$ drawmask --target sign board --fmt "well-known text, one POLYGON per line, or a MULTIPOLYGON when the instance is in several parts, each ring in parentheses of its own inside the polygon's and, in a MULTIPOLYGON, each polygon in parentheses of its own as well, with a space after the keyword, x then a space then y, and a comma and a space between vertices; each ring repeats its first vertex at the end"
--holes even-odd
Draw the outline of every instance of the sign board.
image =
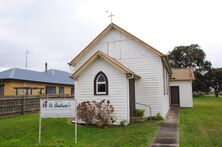
POLYGON ((73 99, 40 99, 40 117, 43 118, 74 118, 75 116, 75 100, 73 99))
POLYGON ((39 143, 41 143, 41 123, 42 123, 41 119, 44 118, 75 118, 75 145, 77 142, 77 104, 76 99, 40 99, 40 109, 39 126, 39 143))

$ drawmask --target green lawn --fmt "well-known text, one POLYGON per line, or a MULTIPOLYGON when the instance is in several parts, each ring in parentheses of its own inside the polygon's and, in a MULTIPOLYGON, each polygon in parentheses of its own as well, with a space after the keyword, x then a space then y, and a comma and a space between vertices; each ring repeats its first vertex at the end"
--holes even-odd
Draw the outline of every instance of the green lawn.
POLYGON ((194 108, 184 108, 180 110, 180 146, 185 147, 222 147, 222 98, 206 97, 196 97, 198 98, 194 98, 194 108))
MULTIPOLYGON (((38 142, 38 114, 29 114, 24 116, 18 116, 0 120, 0 146, 2 147, 7 146, 11 147, 15 146, 18 147, 31 146, 74 146, 74 126, 68 124, 68 119, 42 119, 42 143, 39 145, 38 142)), ((134 147, 138 146, 140 147, 147 146, 152 142, 153 137, 154 137, 159 126, 157 123, 143 123, 139 124, 135 124, 124 127, 117 127, 117 126, 104 129, 81 126, 78 127, 78 144, 75 146, 82 146, 80 147, 89 146, 102 146, 100 147, 113 146, 117 147, 120 146, 134 147)))

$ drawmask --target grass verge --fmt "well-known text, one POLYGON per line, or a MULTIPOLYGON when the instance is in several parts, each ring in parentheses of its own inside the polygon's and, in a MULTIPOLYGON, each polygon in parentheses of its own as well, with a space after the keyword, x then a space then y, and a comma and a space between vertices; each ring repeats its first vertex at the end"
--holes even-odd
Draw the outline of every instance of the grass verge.
POLYGON ((38 145, 38 120, 39 114, 30 114, 23 116, 17 116, 0 120, 0 147, 10 147, 17 146, 15 147, 34 146, 74 146, 83 147, 87 146, 100 147, 107 147, 111 146, 120 147, 128 146, 137 147, 147 147, 151 142, 156 132, 159 127, 158 123, 144 123, 134 124, 124 127, 119 127, 115 126, 103 129, 84 126, 78 126, 78 143, 76 146, 74 143, 74 125, 68 124, 68 119, 42 119, 42 143, 38 145))
POLYGON ((222 98, 208 97, 198 97, 194 98, 194 107, 192 108, 184 108, 180 109, 180 146, 185 147, 221 147, 222 145, 222 98))

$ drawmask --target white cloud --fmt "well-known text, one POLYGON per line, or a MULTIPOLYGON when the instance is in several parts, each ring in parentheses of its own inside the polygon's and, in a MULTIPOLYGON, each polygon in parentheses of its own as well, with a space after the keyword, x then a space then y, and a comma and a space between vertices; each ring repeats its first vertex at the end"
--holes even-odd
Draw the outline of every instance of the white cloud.
POLYGON ((79 52, 110 23, 106 10, 114 12, 114 22, 121 27, 127 30, 164 53, 166 53, 178 45, 188 45, 192 43, 198 43, 207 54, 207 58, 213 63, 213 65, 218 67, 222 65, 220 58, 220 54, 222 54, 222 44, 221 40, 222 36, 222 19, 222 11, 221 2, 217 0, 170 0, 166 1, 162 0, 142 0, 138 1, 132 0, 115 0, 111 1, 103 0, 48 0, 49 1, 41 0, 36 1, 32 0, 26 0, 14 1, 0 0, 0 53, 2 57, 0 60, 1 63, 0 68, 9 67, 24 67, 25 63, 25 54, 26 50, 30 50, 29 59, 29 69, 44 70, 44 62, 48 62, 50 68, 55 68, 64 70, 68 70, 67 63, 79 52))

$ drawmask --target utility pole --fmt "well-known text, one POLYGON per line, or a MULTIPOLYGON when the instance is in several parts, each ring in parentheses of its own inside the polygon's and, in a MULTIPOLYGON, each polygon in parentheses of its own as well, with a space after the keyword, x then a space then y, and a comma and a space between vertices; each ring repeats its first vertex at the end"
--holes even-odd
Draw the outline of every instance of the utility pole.
POLYGON ((28 57, 29 51, 26 51, 26 62, 25 67, 27 70, 28 66, 28 57))
MULTIPOLYGON (((27 93, 28 95, 28 91, 26 81, 24 81, 24 90, 23 88, 24 92, 23 90, 24 95, 23 100, 23 109, 22 113, 24 116, 25 112, 25 106, 26 102, 25 104, 26 98, 27 93)), ((27 70, 28 66, 28 57, 29 51, 26 51, 26 60, 25 67, 27 70)))

